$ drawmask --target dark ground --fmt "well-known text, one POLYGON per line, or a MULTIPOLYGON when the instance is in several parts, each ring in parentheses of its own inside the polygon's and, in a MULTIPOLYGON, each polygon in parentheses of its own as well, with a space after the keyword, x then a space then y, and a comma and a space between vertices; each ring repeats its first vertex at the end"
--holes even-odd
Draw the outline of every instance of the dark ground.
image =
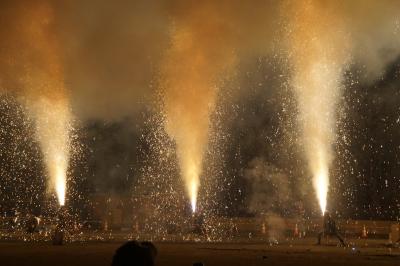
MULTIPOLYGON (((356 248, 347 247, 345 248, 336 246, 336 242, 323 246, 316 246, 310 241, 288 243, 271 246, 267 244, 229 243, 156 243, 159 253, 156 265, 191 265, 195 262, 203 262, 206 266, 215 265, 294 265, 298 266, 305 265, 333 265, 337 266, 354 265, 400 265, 400 248, 389 248, 376 241, 363 241, 356 244, 356 248)), ((53 246, 49 243, 43 242, 39 243, 17 242, 0 242, 0 266, 21 265, 54 265, 58 266, 69 265, 79 266, 84 265, 110 265, 113 253, 122 242, 92 242, 70 243, 63 246, 53 246)))

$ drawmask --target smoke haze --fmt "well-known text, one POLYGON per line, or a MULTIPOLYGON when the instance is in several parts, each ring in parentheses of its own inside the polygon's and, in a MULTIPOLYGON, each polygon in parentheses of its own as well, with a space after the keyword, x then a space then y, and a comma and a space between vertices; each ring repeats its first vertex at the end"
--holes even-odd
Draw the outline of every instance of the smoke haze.
MULTIPOLYGON (((1 83, 2 90, 19 90, 22 86, 17 84, 21 79, 15 77, 15 73, 22 73, 33 66, 43 66, 50 57, 60 57, 63 63, 58 67, 63 69, 68 90, 70 91, 75 109, 82 117, 116 117, 128 115, 138 109, 145 95, 149 95, 156 87, 153 83, 162 64, 161 62, 182 27, 203 34, 204 38, 198 37, 198 47, 209 51, 210 61, 234 50, 239 61, 249 56, 269 56, 286 49, 285 44, 280 42, 286 36, 287 22, 293 22, 301 4, 290 1, 254 1, 250 3, 239 1, 205 1, 200 4, 189 1, 121 1, 115 4, 105 0, 81 3, 76 3, 69 1, 2 1, 1 15, 1 83), (23 32, 27 30, 33 15, 46 8, 42 21, 46 19, 48 35, 44 45, 29 41, 23 32), (36 49, 41 45, 46 52, 46 57, 29 56, 29 50, 36 49), (226 48, 223 52, 214 46, 226 48), (48 51, 47 46, 55 47, 48 51)), ((369 73, 380 74, 386 65, 394 60, 399 52, 399 20, 398 13, 399 5, 397 1, 340 1, 330 2, 314 0, 300 3, 314 3, 320 10, 341 24, 348 43, 335 43, 336 46, 351 48, 352 61, 367 69, 369 73)), ((328 25, 326 35, 335 34, 336 30, 328 25)), ((224 73, 219 73, 217 80, 223 79, 224 73)), ((217 64, 211 68, 219 68, 217 64)), ((333 23, 332 27, 340 26, 333 23)))

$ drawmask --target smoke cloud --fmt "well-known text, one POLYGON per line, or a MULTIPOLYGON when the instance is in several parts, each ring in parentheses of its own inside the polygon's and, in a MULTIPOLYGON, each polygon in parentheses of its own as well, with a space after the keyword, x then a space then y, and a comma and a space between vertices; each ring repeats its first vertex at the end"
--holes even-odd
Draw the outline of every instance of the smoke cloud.
POLYGON ((248 200, 248 207, 251 212, 260 215, 264 215, 268 213, 278 213, 283 216, 283 211, 289 207, 290 203, 293 199, 289 183, 288 176, 282 171, 261 157, 257 157, 250 161, 248 167, 244 170, 244 175, 251 189, 251 195, 248 200))
POLYGON ((244 172, 244 176, 251 190, 250 196, 247 200, 247 205, 250 212, 260 218, 262 223, 266 225, 269 241, 276 243, 280 239, 284 236, 285 222, 282 217, 284 217, 293 208, 295 200, 294 194, 292 192, 288 175, 283 171, 270 163, 262 157, 257 157, 250 161, 244 172))
MULTIPOLYGON (((78 3, 67 1, 36 0, 32 1, 2 1, 1 15, 1 90, 19 90, 21 79, 15 77, 17 73, 23 73, 32 67, 43 66, 48 58, 32 55, 32 49, 40 49, 60 58, 60 65, 75 113, 84 118, 117 118, 130 115, 149 102, 145 100, 153 94, 156 87, 153 83, 166 60, 178 38, 183 39, 184 31, 199 42, 196 46, 206 52, 207 59, 213 62, 227 53, 234 52, 237 61, 260 56, 275 56, 278 51, 292 51, 283 41, 293 27, 302 28, 307 21, 303 21, 299 14, 308 4, 315 7, 318 18, 325 20, 320 13, 324 13, 339 24, 329 23, 318 27, 327 27, 320 37, 334 35, 329 38, 337 38, 339 34, 347 35, 343 43, 339 40, 330 46, 351 48, 351 62, 355 62, 377 77, 386 65, 394 60, 399 53, 399 31, 400 25, 398 11, 399 5, 397 1, 340 1, 330 2, 315 0, 295 3, 291 1, 253 1, 249 3, 241 1, 204 1, 200 3, 189 1, 121 1, 115 4, 105 0, 78 3), (52 11, 41 19, 48 18, 46 29, 48 33, 44 43, 28 42, 22 31, 28 31, 33 10, 39 11, 44 6, 52 11), (48 51, 47 46, 52 46, 53 53, 48 51)), ((218 79, 224 79, 224 71, 214 74, 218 79)), ((216 70, 220 67, 217 62, 211 68, 216 70)))

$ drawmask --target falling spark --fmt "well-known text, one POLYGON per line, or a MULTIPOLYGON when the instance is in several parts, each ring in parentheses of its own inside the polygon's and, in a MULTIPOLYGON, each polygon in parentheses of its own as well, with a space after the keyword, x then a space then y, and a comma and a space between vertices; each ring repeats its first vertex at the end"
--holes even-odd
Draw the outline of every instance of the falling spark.
POLYGON ((322 213, 326 210, 329 181, 329 170, 333 156, 333 143, 335 142, 336 108, 341 91, 342 75, 349 59, 349 40, 342 23, 341 16, 335 13, 335 9, 331 9, 329 5, 322 5, 317 1, 310 0, 293 2, 292 11, 290 19, 291 27, 289 39, 290 50, 289 55, 293 68, 292 85, 298 100, 299 116, 299 122, 301 129, 306 157, 313 180, 313 184, 322 213))

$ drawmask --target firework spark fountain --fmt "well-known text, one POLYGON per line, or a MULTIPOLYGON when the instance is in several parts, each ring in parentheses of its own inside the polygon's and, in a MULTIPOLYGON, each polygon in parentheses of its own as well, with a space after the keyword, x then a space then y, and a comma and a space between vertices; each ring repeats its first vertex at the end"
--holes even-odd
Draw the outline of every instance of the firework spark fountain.
POLYGON ((327 205, 327 196, 329 185, 329 169, 333 156, 333 144, 335 140, 336 108, 341 92, 341 82, 343 73, 348 61, 349 41, 340 16, 328 5, 323 6, 319 1, 297 1, 293 7, 290 19, 291 34, 289 38, 290 59, 293 66, 293 72, 292 83, 298 100, 299 118, 306 157, 313 179, 313 183, 322 213, 324 213, 327 205))
POLYGON ((21 44, 29 47, 29 53, 20 59, 22 62, 26 62, 23 74, 21 79, 24 90, 20 100, 27 106, 28 115, 35 121, 36 137, 41 147, 49 181, 48 191, 56 193, 58 201, 61 206, 65 205, 66 183, 66 178, 69 159, 71 126, 72 116, 70 111, 68 95, 64 86, 64 75, 59 53, 58 43, 52 31, 54 17, 53 10, 48 3, 44 2, 42 4, 31 6, 24 11, 19 18, 20 23, 29 26, 21 29, 21 44), (31 58, 37 58, 38 62, 31 58))
POLYGON ((33 103, 30 107, 35 119, 36 125, 36 134, 39 141, 44 158, 49 178, 49 189, 55 192, 60 206, 65 205, 66 183, 66 178, 69 160, 71 117, 67 102, 63 99, 56 99, 40 98, 33 103))
MULTIPOLYGON (((170 80, 167 89, 166 111, 167 115, 166 128, 169 135, 176 141, 178 157, 180 164, 181 172, 191 204, 193 212, 196 208, 197 196, 200 180, 203 156, 206 148, 209 129, 209 119, 210 111, 214 108, 215 92, 212 83, 203 78, 200 71, 205 68, 207 63, 205 57, 200 49, 200 55, 188 54, 183 65, 182 69, 175 69, 177 65, 171 62, 167 71, 171 71, 167 75, 170 80)), ((189 46, 196 45, 191 41, 191 37, 183 31, 181 32, 176 32, 174 36, 174 45, 170 52, 173 60, 182 56, 180 53, 187 53, 187 51, 180 49, 196 49, 189 46)))
POLYGON ((210 2, 194 7, 184 6, 190 12, 180 13, 172 31, 171 46, 167 53, 163 67, 164 106, 166 116, 165 127, 168 134, 175 142, 182 175, 193 212, 195 213, 202 169, 203 157, 206 150, 210 128, 210 114, 214 109, 216 100, 218 77, 232 66, 234 59, 232 49, 226 47, 226 43, 221 42, 220 37, 227 33, 226 27, 220 19, 220 15, 210 2), (204 17, 209 18, 204 21, 204 17))

